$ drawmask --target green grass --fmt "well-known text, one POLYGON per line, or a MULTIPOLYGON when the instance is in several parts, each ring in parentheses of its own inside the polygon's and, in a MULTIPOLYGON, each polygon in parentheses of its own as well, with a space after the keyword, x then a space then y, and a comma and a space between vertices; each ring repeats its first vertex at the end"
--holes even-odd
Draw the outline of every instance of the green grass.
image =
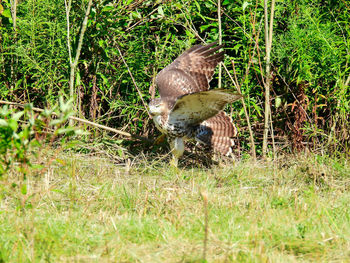
POLYGON ((114 164, 109 160, 73 154, 60 157, 59 162, 52 162, 42 174, 29 174, 26 181, 28 194, 23 194, 12 183, 20 184, 19 175, 13 174, 1 180, 2 197, 0 210, 0 262, 202 262, 204 232, 204 207, 200 192, 205 191, 208 195, 208 208, 209 222, 206 258, 208 262, 350 262, 350 167, 348 162, 315 156, 289 158, 269 163, 247 161, 228 165, 217 166, 210 169, 198 168, 183 168, 176 171, 163 162, 153 163, 142 161, 125 166, 114 164))

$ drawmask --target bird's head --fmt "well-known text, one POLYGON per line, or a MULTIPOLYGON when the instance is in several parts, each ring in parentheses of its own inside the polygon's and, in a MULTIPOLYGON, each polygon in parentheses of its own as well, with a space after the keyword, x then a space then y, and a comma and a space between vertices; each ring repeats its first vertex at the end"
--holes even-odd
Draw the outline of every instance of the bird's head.
POLYGON ((162 113, 164 112, 164 104, 160 98, 156 98, 152 100, 151 100, 149 104, 149 111, 150 113, 153 117, 158 116, 162 113))

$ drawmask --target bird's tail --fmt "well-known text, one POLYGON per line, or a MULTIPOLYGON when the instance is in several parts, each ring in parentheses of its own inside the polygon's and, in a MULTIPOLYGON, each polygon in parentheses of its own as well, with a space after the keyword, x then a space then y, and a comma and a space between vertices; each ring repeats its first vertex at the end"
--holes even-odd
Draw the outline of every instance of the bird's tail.
POLYGON ((224 112, 220 111, 217 115, 207 120, 202 122, 196 130, 195 135, 196 140, 204 144, 208 145, 215 151, 227 156, 232 153, 232 148, 231 148, 234 144, 232 137, 236 136, 237 130, 230 117, 224 112))

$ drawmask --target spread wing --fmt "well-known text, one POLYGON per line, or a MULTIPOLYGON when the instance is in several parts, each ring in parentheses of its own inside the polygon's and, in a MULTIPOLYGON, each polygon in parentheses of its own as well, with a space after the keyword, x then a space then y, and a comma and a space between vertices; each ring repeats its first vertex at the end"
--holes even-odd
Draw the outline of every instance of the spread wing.
POLYGON ((237 130, 230 117, 224 112, 220 111, 218 114, 211 118, 202 122, 198 127, 195 132, 195 139, 200 142, 204 144, 208 145, 215 151, 227 156, 232 152, 232 146, 234 146, 234 142, 232 138, 237 135, 237 130))
POLYGON ((222 45, 214 47, 217 43, 215 42, 206 46, 196 45, 187 50, 169 65, 159 72, 156 78, 156 83, 159 89, 159 92, 162 99, 170 103, 174 103, 177 98, 186 94, 208 90, 210 81, 211 81, 215 68, 219 62, 223 60, 224 56, 224 51, 218 53, 214 53, 222 47, 222 45))
POLYGON ((182 122, 188 125, 195 125, 200 123, 212 117, 224 108, 227 103, 233 102, 241 98, 241 95, 228 90, 217 89, 215 90, 203 91, 184 95, 176 100, 175 104, 169 114, 169 122, 182 122))

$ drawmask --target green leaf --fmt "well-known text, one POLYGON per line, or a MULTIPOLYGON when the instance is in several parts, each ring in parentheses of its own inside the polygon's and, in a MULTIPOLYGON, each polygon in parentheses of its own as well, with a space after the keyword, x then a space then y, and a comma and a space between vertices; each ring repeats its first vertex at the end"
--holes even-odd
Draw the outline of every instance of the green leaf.
POLYGON ((54 126, 62 123, 63 121, 60 119, 55 119, 51 121, 50 120, 49 126, 54 126))
POLYGON ((33 169, 38 169, 36 170, 42 169, 46 166, 39 164, 32 164, 31 167, 33 169))
POLYGON ((243 11, 250 5, 252 4, 248 2, 244 2, 242 6, 243 11))
POLYGON ((8 122, 8 126, 14 131, 16 131, 18 127, 18 125, 17 121, 16 121, 13 119, 9 119, 8 122))
POLYGON ((19 79, 16 83, 15 87, 16 89, 20 86, 23 81, 23 78, 19 79))
POLYGON ((164 16, 164 12, 162 6, 159 6, 158 9, 158 13, 162 16, 164 16))
POLYGON ((26 128, 22 130, 22 131, 18 133, 19 137, 23 140, 28 139, 30 134, 30 130, 27 126, 26 128))
POLYGON ((186 30, 186 35, 191 38, 195 37, 194 36, 194 34, 188 30, 186 30))
POLYGON ((69 133, 74 131, 76 129, 73 127, 68 127, 66 128, 61 128, 57 130, 58 134, 64 134, 69 133))
POLYGON ((78 70, 76 73, 76 86, 82 85, 81 84, 81 78, 80 73, 78 70))
POLYGON ((21 192, 23 195, 27 194, 27 188, 26 184, 23 184, 21 188, 21 192))
POLYGON ((280 97, 276 97, 275 102, 275 107, 277 108, 281 106, 282 102, 282 101, 280 97))
POLYGON ((262 115, 260 111, 260 108, 258 107, 259 106, 254 103, 252 103, 253 106, 257 112, 260 117, 262 117, 262 115))
POLYGON ((20 111, 12 115, 12 119, 15 119, 13 120, 18 121, 21 117, 22 115, 23 117, 24 112, 22 111, 20 111))
POLYGON ((200 31, 203 32, 204 31, 211 26, 213 25, 210 24, 207 24, 200 26, 200 31))
POLYGON ((102 10, 102 12, 107 12, 112 10, 115 8, 112 6, 105 6, 102 10))
POLYGON ((133 18, 141 18, 141 14, 140 13, 136 11, 132 11, 131 14, 133 18))
POLYGON ((103 82, 103 84, 107 85, 106 84, 108 85, 109 83, 108 79, 104 74, 100 73, 101 74, 97 74, 102 78, 103 82))
POLYGON ((65 160, 57 158, 56 161, 57 162, 64 166, 67 165, 65 160))
POLYGON ((8 122, 6 120, 2 119, 0 119, 0 126, 4 126, 4 127, 8 126, 8 122))
POLYGON ((194 1, 195 4, 200 14, 201 10, 200 6, 197 1, 194 1))
POLYGON ((78 130, 74 130, 74 134, 77 135, 89 135, 90 133, 90 132, 82 130, 83 129, 76 129, 78 130))
POLYGON ((2 14, 2 16, 3 16, 10 19, 12 18, 10 9, 5 9, 2 14))
POLYGON ((123 153, 122 149, 119 149, 117 150, 119 157, 124 158, 124 151, 123 153))

